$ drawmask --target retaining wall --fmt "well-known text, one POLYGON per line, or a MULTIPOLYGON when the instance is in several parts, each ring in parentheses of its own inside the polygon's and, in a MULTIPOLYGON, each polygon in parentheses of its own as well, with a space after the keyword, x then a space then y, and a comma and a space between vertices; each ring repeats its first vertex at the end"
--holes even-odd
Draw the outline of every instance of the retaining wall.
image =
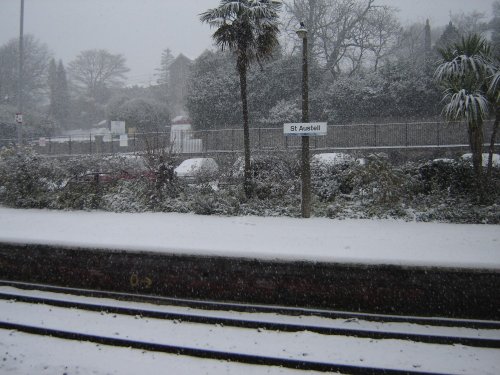
POLYGON ((0 279, 51 284, 60 286, 157 295, 182 298, 322 308, 378 313, 500 320, 500 271, 417 267, 403 267, 383 265, 374 266, 333 263, 293 262, 217 257, 205 257, 184 255, 74 248, 0 243, 0 279))

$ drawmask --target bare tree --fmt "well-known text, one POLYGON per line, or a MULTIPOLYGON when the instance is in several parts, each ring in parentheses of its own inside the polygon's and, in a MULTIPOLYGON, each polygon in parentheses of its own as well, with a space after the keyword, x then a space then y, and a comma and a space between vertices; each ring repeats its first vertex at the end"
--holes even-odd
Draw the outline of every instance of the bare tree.
MULTIPOLYGON (((24 35, 23 97, 27 108, 32 108, 41 102, 47 87, 47 75, 50 59, 52 55, 46 44, 42 43, 33 36, 34 35, 24 35)), ((0 104, 12 105, 17 102, 18 90, 19 45, 19 38, 9 40, 5 45, 0 46, 0 104)))
POLYGON ((390 54, 391 54, 396 45, 398 36, 401 32, 402 28, 395 16, 395 9, 387 6, 376 7, 369 15, 367 22, 369 29, 367 36, 369 38, 368 47, 373 54, 373 67, 376 72, 380 63, 380 62, 390 54))
POLYGON ((73 81, 80 87, 86 90, 86 94, 98 101, 104 101, 108 88, 113 87, 121 86, 125 78, 125 74, 129 71, 125 64, 125 58, 120 54, 114 55, 105 50, 100 50, 94 49, 81 52, 74 61, 70 62, 68 70, 73 81))
POLYGON ((375 5, 375 0, 294 0, 284 3, 289 17, 285 26, 291 31, 301 22, 305 23, 308 30, 308 36, 311 56, 324 65, 335 77, 344 71, 351 74, 368 65, 376 69, 383 57, 387 54, 395 40, 400 27, 395 17, 395 8, 375 5))
POLYGON ((319 61, 322 54, 319 41, 320 30, 325 26, 325 22, 324 17, 328 9, 329 2, 326 0, 293 0, 284 3, 284 8, 286 11, 286 17, 284 23, 284 27, 289 39, 291 39, 300 44, 299 49, 303 45, 297 40, 295 32, 300 22, 304 22, 308 31, 308 54, 319 61))
POLYGON ((484 35, 488 28, 488 24, 485 22, 486 16, 485 14, 477 11, 473 11, 469 13, 462 12, 451 14, 451 20, 458 30, 461 36, 465 35, 476 34, 484 35))

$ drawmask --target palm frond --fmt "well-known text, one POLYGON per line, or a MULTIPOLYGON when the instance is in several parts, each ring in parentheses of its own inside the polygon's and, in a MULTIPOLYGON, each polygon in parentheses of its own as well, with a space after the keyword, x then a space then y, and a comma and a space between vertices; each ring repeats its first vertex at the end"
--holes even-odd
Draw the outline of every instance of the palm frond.
POLYGON ((500 71, 497 69, 495 73, 490 77, 490 84, 488 88, 488 93, 497 103, 500 102, 500 71))
POLYGON ((201 22, 211 23, 215 20, 230 19, 241 17, 247 17, 255 20, 276 19, 279 10, 282 4, 264 0, 240 0, 238 1, 222 0, 219 7, 207 10, 200 15, 201 22))
POLYGON ((489 111, 489 102, 485 95, 481 92, 475 92, 471 93, 466 91, 465 88, 457 91, 451 90, 447 90, 446 94, 443 100, 448 101, 443 110, 444 116, 449 120, 464 120, 470 123, 475 123, 485 119, 489 111))
POLYGON ((461 41, 452 45, 447 48, 439 50, 443 60, 435 72, 435 78, 440 81, 456 79, 458 77, 462 77, 466 75, 471 75, 475 76, 477 80, 481 80, 494 73, 494 65, 492 57, 490 45, 485 39, 476 34, 472 34, 466 37, 462 37, 461 41))
POLYGON ((218 8, 208 10, 200 15, 201 21, 207 23, 211 26, 217 29, 212 36, 216 44, 223 50, 227 48, 233 51, 239 56, 244 56, 245 64, 249 64, 251 60, 255 59, 260 60, 268 57, 278 44, 278 38, 279 30, 277 25, 278 13, 281 4, 271 0, 237 0, 239 1, 222 0, 218 8))
POLYGON ((493 72, 493 64, 487 59, 481 55, 474 55, 470 56, 466 55, 455 56, 451 61, 445 61, 439 65, 435 72, 435 78, 440 81, 468 75, 473 75, 479 80, 489 75, 493 72))

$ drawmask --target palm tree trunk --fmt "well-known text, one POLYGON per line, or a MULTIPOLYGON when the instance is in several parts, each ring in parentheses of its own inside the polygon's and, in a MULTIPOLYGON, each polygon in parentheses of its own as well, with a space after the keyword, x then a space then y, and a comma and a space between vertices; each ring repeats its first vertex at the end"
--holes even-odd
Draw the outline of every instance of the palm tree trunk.
POLYGON ((245 162, 244 169, 244 188, 245 196, 249 199, 252 195, 252 173, 251 169, 250 146, 249 121, 248 118, 247 89, 247 68, 243 58, 239 57, 237 62, 240 81, 240 88, 242 105, 243 119, 244 148, 244 158, 245 162))
POLYGON ((479 201, 483 201, 484 195, 483 186, 482 155, 484 138, 483 131, 483 122, 481 118, 477 122, 473 122, 469 123, 469 140, 472 153, 472 159, 475 178, 476 192, 477 192, 479 201))
POLYGON ((500 104, 497 104, 496 109, 496 115, 494 123, 490 140, 487 171, 487 179, 489 180, 491 176, 492 170, 493 159, 494 149, 498 127, 500 119, 500 104))

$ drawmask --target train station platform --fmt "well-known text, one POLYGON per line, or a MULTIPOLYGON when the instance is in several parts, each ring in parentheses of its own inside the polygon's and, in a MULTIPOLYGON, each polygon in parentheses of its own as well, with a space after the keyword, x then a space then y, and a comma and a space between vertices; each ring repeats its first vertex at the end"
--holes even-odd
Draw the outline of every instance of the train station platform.
POLYGON ((97 212, 64 212, 37 210, 15 210, 0 208, 0 279, 50 284, 62 286, 182 298, 319 308, 392 314, 500 320, 500 227, 492 225, 462 225, 431 223, 409 223, 391 220, 347 220, 240 217, 210 217, 176 214, 117 214, 97 212))

